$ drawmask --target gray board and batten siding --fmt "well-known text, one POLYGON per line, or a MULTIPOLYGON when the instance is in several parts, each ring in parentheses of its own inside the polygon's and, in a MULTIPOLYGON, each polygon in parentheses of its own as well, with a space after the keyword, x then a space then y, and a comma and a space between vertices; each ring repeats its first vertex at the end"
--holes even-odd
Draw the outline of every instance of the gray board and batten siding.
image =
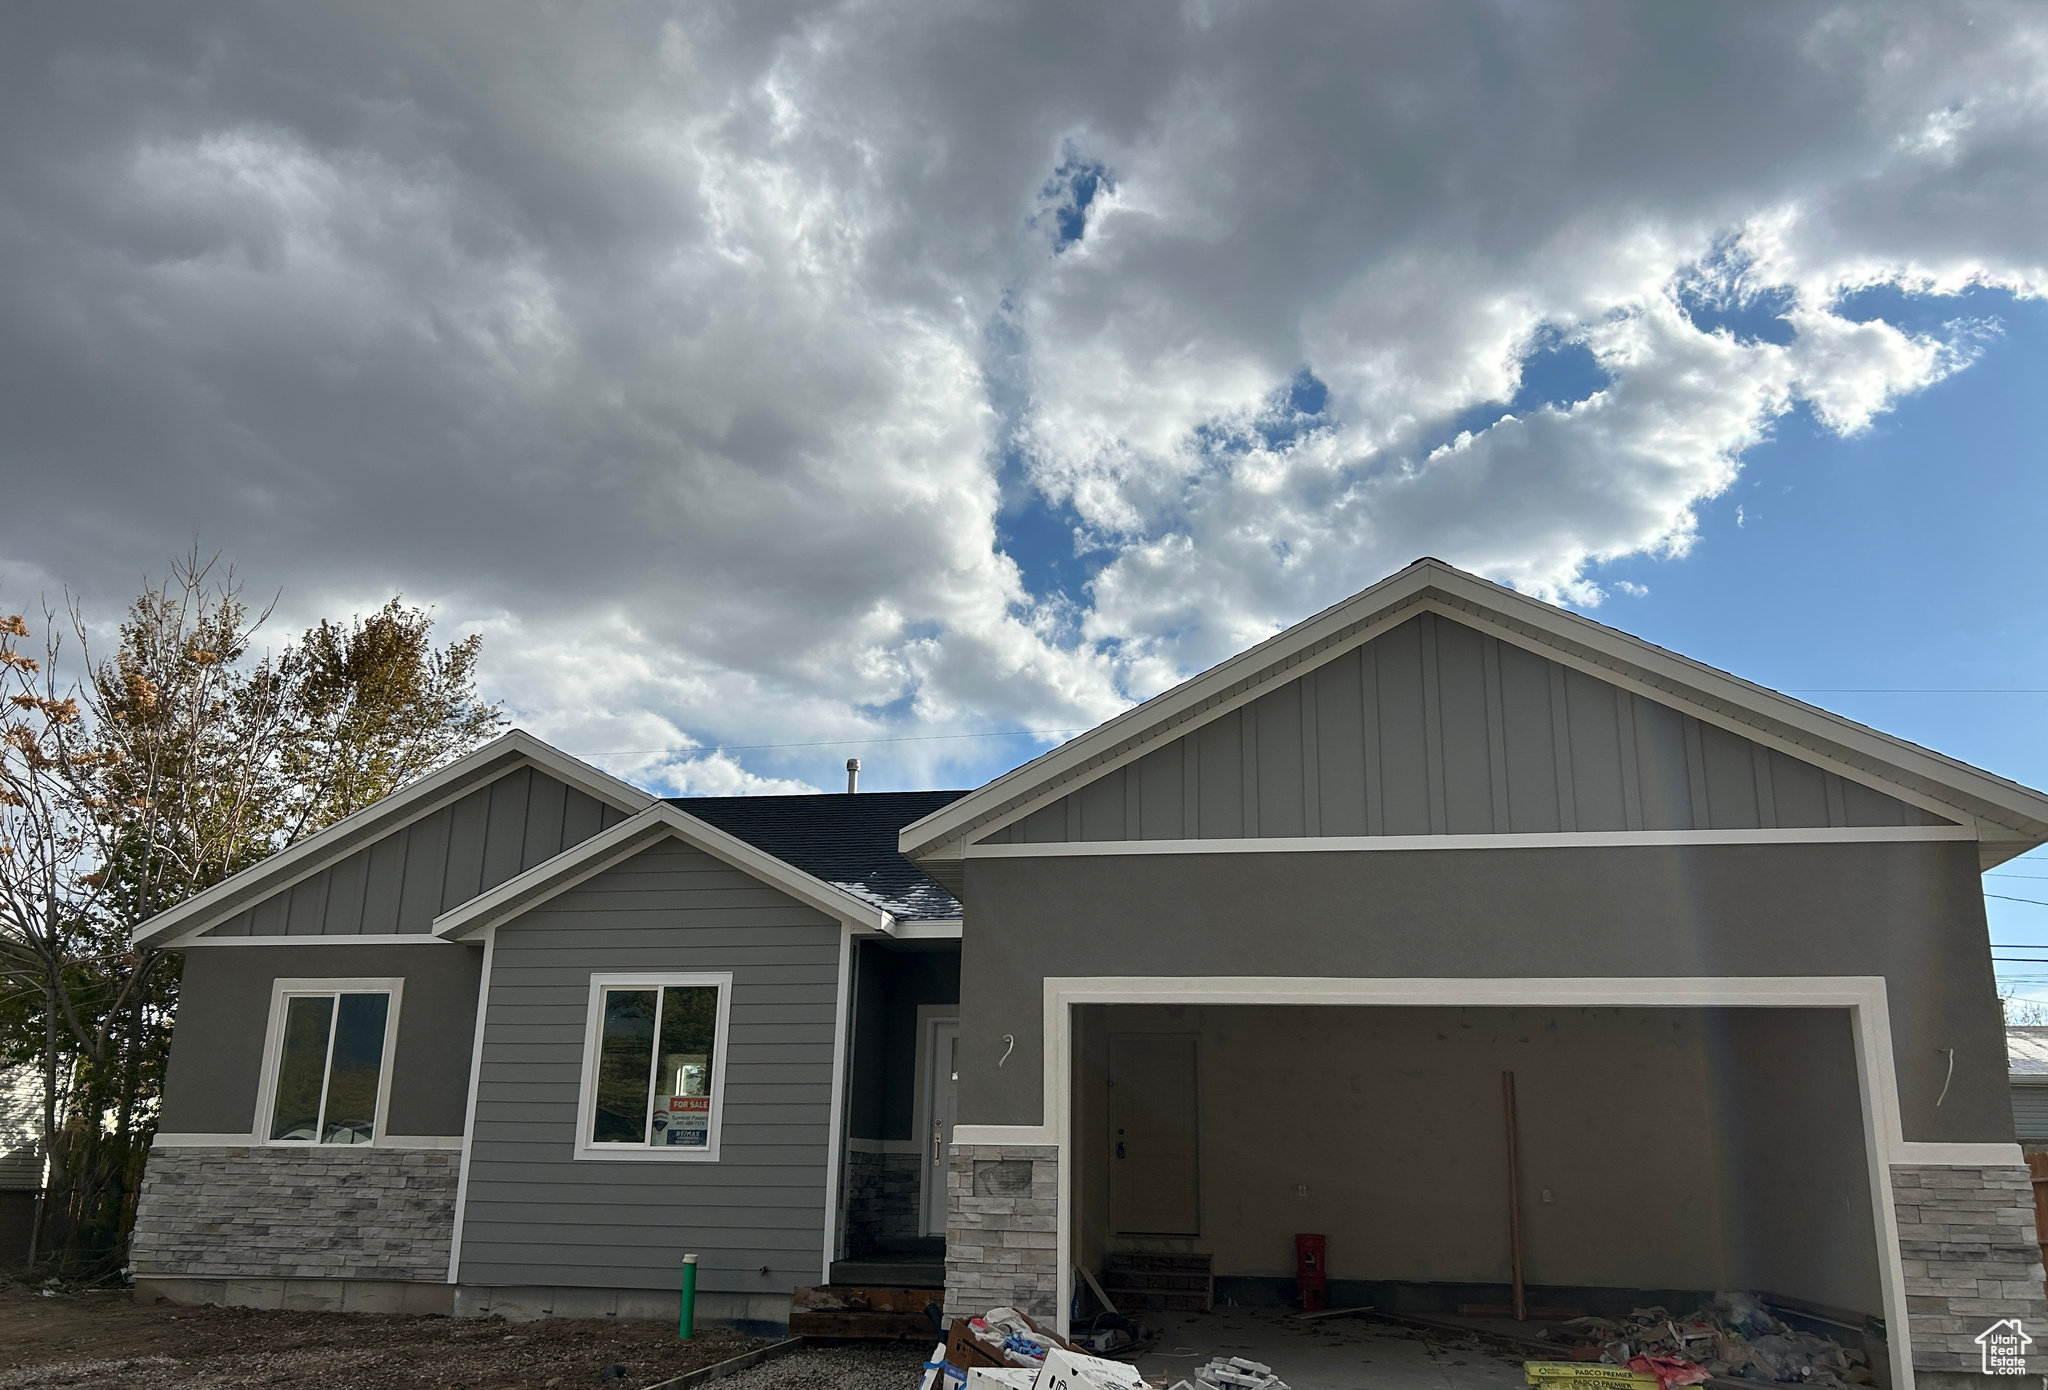
POLYGON ((629 814, 530 767, 507 773, 244 910, 205 936, 297 936, 429 933, 434 918, 623 820, 629 814))
POLYGON ((675 1290, 683 1251, 700 1254, 700 1288, 709 1291, 780 1295, 821 1279, 842 925, 691 846, 670 838, 504 923, 495 933, 459 1260, 463 1286, 675 1290), (597 972, 733 972, 719 1161, 577 1160, 573 1156, 590 984, 597 972))
POLYGON ((988 843, 1749 829, 1949 824, 1922 809, 1439 615, 1426 612, 983 838, 988 843))

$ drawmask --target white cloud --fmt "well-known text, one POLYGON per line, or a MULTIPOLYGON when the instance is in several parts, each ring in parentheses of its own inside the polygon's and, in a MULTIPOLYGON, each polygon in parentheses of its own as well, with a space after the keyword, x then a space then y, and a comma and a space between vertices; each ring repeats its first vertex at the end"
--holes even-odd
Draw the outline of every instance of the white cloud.
MULTIPOLYGON (((2048 21, 2026 6, 1842 7, 1594 12, 1185 8, 1180 15, 947 10, 884 3, 769 10, 456 11, 198 11, 114 37, 81 13, 53 12, 0 101, 0 331, 21 368, 0 386, 0 457, 18 498, 0 532, 8 590, 52 574, 106 601, 197 534, 283 585, 293 621, 400 589, 488 636, 489 677, 528 725, 574 749, 652 749, 607 765, 690 790, 825 786, 860 739, 1085 725, 1426 552, 1546 595, 1597 603, 1596 565, 1633 554, 1683 555, 1747 451, 1797 406, 1845 435, 1971 359, 1976 329, 1931 339, 1842 316, 1845 290, 2048 286, 2038 230, 2048 219, 2048 21), (998 535, 1046 508, 1104 563, 1092 585, 1047 592, 1047 556, 998 535), (1589 354, 1606 381, 1556 405, 1507 406, 1558 343, 1589 354), (1329 393, 1313 418, 1277 407, 1304 369, 1329 393), (1717 331, 1768 304, 1791 334, 1717 331), (1075 170, 1102 175, 1084 210, 1075 170)), ((876 786, 957 777, 972 741, 890 744, 876 786)))

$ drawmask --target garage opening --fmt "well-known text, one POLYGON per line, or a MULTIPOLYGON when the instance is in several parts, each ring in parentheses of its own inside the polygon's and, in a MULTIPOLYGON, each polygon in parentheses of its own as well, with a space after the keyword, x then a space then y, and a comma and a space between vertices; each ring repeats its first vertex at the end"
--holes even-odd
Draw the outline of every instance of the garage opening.
MULTIPOLYGON (((1606 1336, 1590 1318, 1626 1327, 1637 1310, 1664 1308, 1674 1322, 1728 1294, 1750 1298, 1777 1325, 1845 1349, 1827 1376, 1785 1375, 1811 1383, 1888 1384, 1880 1261, 1854 1038, 1847 1009, 1794 1008, 1085 1005, 1074 1017, 1071 1211, 1078 1329, 1101 1311, 1098 1293, 1162 1334, 1140 1369, 1178 1380, 1211 1348, 1268 1364, 1295 1389, 1358 1384, 1356 1365, 1373 1360, 1377 1385, 1395 1370, 1387 1340, 1483 1331, 1530 1351, 1606 1336), (1327 1310, 1370 1307, 1373 1317, 1303 1320, 1297 1236, 1320 1236, 1327 1310), (1527 1315, 1513 1318, 1516 1263, 1527 1315), (1503 1074, 1512 1074, 1514 1120, 1504 1104, 1503 1074)), ((1520 1382, 1507 1358, 1475 1356, 1465 1380, 1520 1382)))

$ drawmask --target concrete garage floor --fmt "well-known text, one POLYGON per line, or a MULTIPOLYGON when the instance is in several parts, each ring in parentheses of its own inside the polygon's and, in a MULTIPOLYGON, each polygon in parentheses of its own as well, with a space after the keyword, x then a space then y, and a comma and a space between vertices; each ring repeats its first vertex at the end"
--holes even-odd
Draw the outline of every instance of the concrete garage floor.
POLYGON ((1208 1314, 1151 1314, 1144 1320, 1165 1327, 1165 1336, 1135 1364, 1148 1381, 1165 1387, 1187 1377, 1214 1356, 1239 1356, 1268 1364, 1294 1390, 1526 1390, 1520 1361, 1451 1334, 1425 1334, 1358 1317, 1331 1318, 1312 1323, 1297 1322, 1290 1311, 1225 1307, 1208 1314))

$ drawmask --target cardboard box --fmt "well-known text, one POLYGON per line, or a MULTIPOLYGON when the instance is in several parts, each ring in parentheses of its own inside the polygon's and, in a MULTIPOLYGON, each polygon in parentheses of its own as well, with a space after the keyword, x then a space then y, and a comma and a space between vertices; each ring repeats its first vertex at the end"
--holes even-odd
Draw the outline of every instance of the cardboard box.
POLYGON ((1147 1384, 1135 1367, 1125 1363, 1098 1357, 1056 1346, 1047 1355, 1037 1381, 1037 1390, 1147 1390, 1147 1384))
POLYGON ((956 1318, 952 1322, 949 1331, 945 1358, 948 1363, 969 1371, 977 1367, 1008 1368, 1009 1363, 1004 1360, 1000 1348, 984 1343, 969 1330, 965 1319, 956 1318))
POLYGON ((1032 1390, 1040 1374, 1040 1370, 1012 1367, 997 1368, 975 1367, 968 1372, 965 1384, 967 1390, 1032 1390))

